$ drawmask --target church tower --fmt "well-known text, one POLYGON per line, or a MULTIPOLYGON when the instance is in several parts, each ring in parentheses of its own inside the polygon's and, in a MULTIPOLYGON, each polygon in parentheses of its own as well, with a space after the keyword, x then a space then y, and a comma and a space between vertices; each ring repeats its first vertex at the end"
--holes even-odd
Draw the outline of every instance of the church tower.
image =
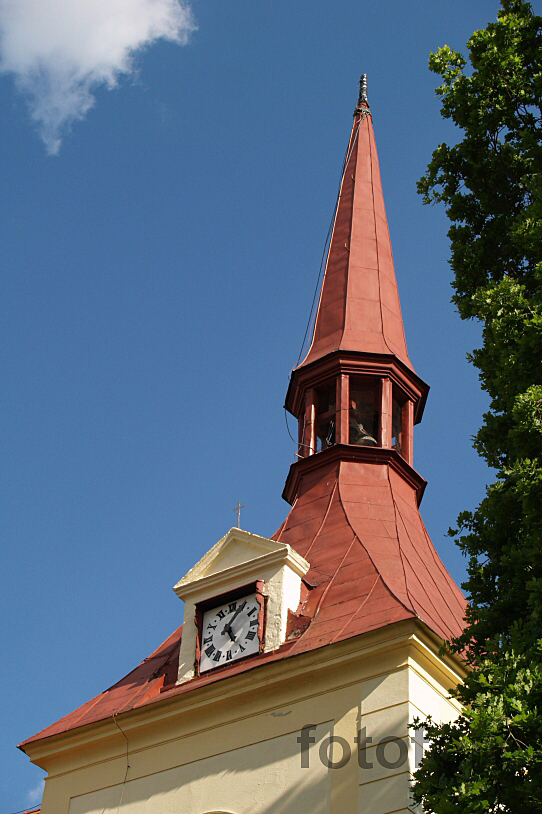
POLYGON ((299 424, 299 460, 290 469, 283 495, 293 508, 274 538, 291 545, 312 564, 307 580, 331 579, 320 598, 320 610, 305 640, 329 635, 329 642, 361 634, 412 616, 421 619, 444 640, 460 634, 465 601, 438 558, 417 511, 426 483, 413 468, 413 426, 421 420, 429 387, 416 375, 407 353, 366 84, 363 76, 346 158, 311 345, 303 362, 293 370, 285 404, 299 424), (335 608, 333 596, 341 597, 335 608))
POLYGON ((422 418, 428 387, 416 374, 407 354, 365 78, 361 79, 311 344, 304 360, 292 371, 285 406, 298 422, 298 454, 288 473, 283 495, 291 507, 284 523, 270 539, 233 527, 173 588, 184 604, 184 624, 125 678, 19 747, 48 773, 41 814, 296 814, 408 814, 412 773, 423 752, 423 733, 409 728, 415 719, 453 720, 459 709, 447 692, 466 675, 460 658, 440 652, 443 640, 460 634, 466 601, 444 568, 424 528, 418 509, 426 483, 413 467, 413 428, 422 418))

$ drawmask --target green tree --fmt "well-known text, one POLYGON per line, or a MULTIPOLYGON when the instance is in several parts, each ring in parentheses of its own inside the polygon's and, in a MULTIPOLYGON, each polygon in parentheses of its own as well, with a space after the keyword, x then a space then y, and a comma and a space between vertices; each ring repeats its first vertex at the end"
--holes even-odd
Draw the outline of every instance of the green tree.
POLYGON ((444 83, 436 90, 442 101, 442 114, 462 130, 463 139, 453 147, 442 143, 434 152, 426 174, 418 185, 425 202, 444 202, 450 222, 451 264, 454 274, 454 302, 462 318, 481 320, 484 344, 469 357, 478 370, 482 388, 490 395, 490 408, 474 441, 477 451, 498 474, 475 512, 463 512, 458 519, 459 529, 449 531, 468 558, 468 579, 464 585, 470 601, 464 635, 450 644, 452 649, 465 654, 473 670, 456 694, 466 710, 456 723, 427 728, 433 743, 416 774, 415 799, 436 814, 496 812, 542 812, 542 109, 542 17, 535 16, 529 3, 518 0, 502 0, 496 22, 473 34, 468 43, 469 61, 446 45, 430 56, 430 69, 441 76, 444 83))

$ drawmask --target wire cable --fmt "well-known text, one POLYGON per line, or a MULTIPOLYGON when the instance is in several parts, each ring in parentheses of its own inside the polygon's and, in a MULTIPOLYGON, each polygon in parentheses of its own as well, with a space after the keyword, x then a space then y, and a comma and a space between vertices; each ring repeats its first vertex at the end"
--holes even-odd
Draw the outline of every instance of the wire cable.
POLYGON ((304 349, 305 345, 312 323, 316 300, 319 290, 320 282, 326 258, 338 208, 344 176, 354 148, 358 135, 360 126, 362 119, 359 121, 355 133, 345 152, 340 179, 337 191, 335 203, 330 223, 326 237, 319 267, 319 271, 312 300, 309 316, 299 354, 295 367, 299 365, 304 349))
MULTIPOLYGON (((288 412, 285 406, 284 409, 284 413, 286 426, 290 439, 299 447, 306 447, 315 451, 311 445, 307 444, 297 441, 292 435, 289 427, 288 420, 288 412)), ((298 457, 301 457, 298 453, 298 457)))
MULTIPOLYGON (((337 191, 336 199, 321 258, 318 275, 314 291, 309 315, 296 365, 290 372, 290 377, 293 370, 299 365, 305 346, 306 341, 313 321, 313 315, 315 311, 315 304, 318 294, 323 271, 338 209, 341 191, 345 173, 353 151, 359 132, 361 122, 365 116, 362 116, 359 121, 355 132, 345 152, 342 168, 340 180, 337 191)), ((304 446, 311 450, 313 448, 309 445, 301 443, 293 437, 289 427, 286 407, 284 407, 285 421, 289 437, 298 447, 304 446)))
POLYGON ((35 807, 27 808, 14 812, 10 812, 10 814, 32 814, 35 812, 39 812, 41 806, 33 806, 35 807))
POLYGON ((121 794, 119 803, 117 809, 117 814, 119 811, 122 804, 124 793, 126 783, 128 774, 130 768, 129 761, 129 742, 127 736, 124 731, 117 722, 116 717, 117 713, 113 713, 113 720, 115 724, 121 733, 124 737, 126 741, 126 769, 122 786, 121 794))

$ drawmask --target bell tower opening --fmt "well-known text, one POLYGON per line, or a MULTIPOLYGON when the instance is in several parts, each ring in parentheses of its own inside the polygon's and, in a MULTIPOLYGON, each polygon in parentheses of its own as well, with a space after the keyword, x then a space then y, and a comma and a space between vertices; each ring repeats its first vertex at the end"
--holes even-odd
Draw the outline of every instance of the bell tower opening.
POLYGON ((361 376, 351 376, 349 382, 349 428, 348 443, 363 446, 378 446, 379 420, 379 414, 376 385, 369 383, 361 376))
POLYGON ((392 404, 392 436, 391 447, 401 454, 402 450, 402 406, 396 398, 394 398, 392 404))
POLYGON ((299 389, 299 437, 298 458, 305 458, 320 453, 338 444, 357 447, 393 449, 410 465, 412 465, 412 441, 416 399, 420 399, 419 394, 410 392, 407 382, 393 375, 393 363, 387 363, 386 368, 380 370, 378 375, 369 367, 338 358, 334 367, 335 377, 325 379, 323 383, 314 382, 315 377, 321 381, 322 376, 308 376, 304 386, 299 389))
POLYGON ((336 410, 336 387, 334 381, 316 389, 316 426, 315 430, 316 442, 316 452, 319 452, 335 444, 336 410))

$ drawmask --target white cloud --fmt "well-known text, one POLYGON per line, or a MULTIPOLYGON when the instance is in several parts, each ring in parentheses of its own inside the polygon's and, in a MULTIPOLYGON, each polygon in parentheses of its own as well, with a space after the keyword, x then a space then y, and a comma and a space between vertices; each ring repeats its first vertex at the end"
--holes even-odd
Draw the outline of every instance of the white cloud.
POLYGON ((38 805, 41 801, 43 793, 44 787, 44 779, 42 779, 35 788, 31 789, 27 794, 27 799, 29 804, 33 806, 38 805))
POLYGON ((0 71, 13 74, 18 87, 28 100, 30 111, 49 154, 58 153, 62 137, 74 121, 81 119, 94 104, 93 92, 98 86, 115 87, 121 75, 131 75, 134 71, 134 55, 160 38, 183 44, 196 26, 186 0, 0 0, 0 71))

